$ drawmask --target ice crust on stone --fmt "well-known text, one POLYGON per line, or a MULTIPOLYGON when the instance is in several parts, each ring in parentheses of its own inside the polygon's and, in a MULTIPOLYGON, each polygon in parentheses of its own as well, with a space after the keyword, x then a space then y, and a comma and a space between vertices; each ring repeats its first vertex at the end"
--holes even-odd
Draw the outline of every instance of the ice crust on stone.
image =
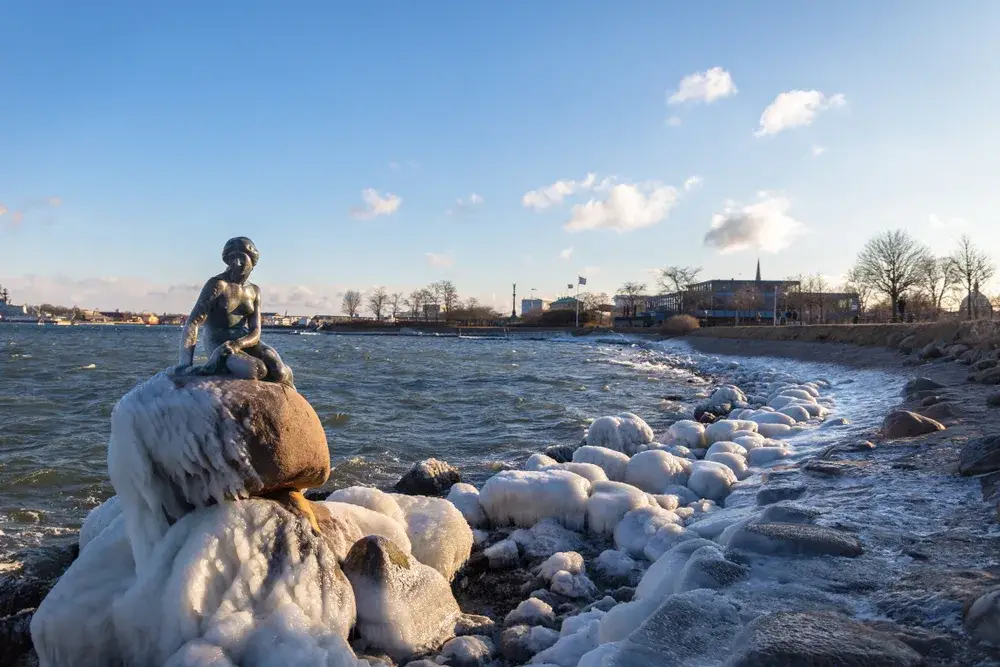
POLYGON ((571 530, 582 531, 586 527, 587 508, 591 484, 587 480, 573 473, 561 470, 525 471, 508 470, 496 474, 486 482, 480 492, 480 501, 489 519, 499 525, 513 525, 529 528, 545 518, 554 518, 571 530))
POLYGON ((406 521, 404 513, 392 495, 372 487, 353 486, 334 491, 325 500, 357 505, 385 515, 405 525, 406 521))
POLYGON ((626 469, 630 459, 627 454, 604 447, 586 445, 577 449, 573 454, 573 462, 580 463, 587 463, 600 466, 610 481, 625 481, 626 469))
POLYGON ((563 636, 551 647, 535 655, 528 664, 540 665, 545 664, 557 665, 561 667, 577 667, 582 656, 597 647, 598 641, 598 633, 600 626, 600 621, 592 620, 588 624, 571 634, 563 636))
POLYGON ((713 500, 720 503, 729 495, 731 487, 737 482, 737 478, 731 469, 721 463, 703 460, 695 462, 692 467, 688 483, 688 487, 700 497, 713 500))
POLYGON ((722 464, 730 468, 737 480, 742 480, 749 476, 750 474, 745 457, 737 453, 729 452, 715 452, 707 455, 705 460, 722 464))
POLYGON ((706 439, 705 428, 701 423, 690 420, 680 420, 671 425, 668 430, 668 434, 672 440, 673 444, 681 445, 693 449, 703 448, 706 444, 706 439))
POLYGON ((319 505, 326 508, 332 514, 332 520, 338 524, 338 530, 331 534, 325 534, 328 543, 333 549, 339 561, 343 561, 357 540, 369 535, 381 535, 392 541, 404 551, 411 554, 412 546, 406 530, 406 524, 362 506, 341 502, 321 501, 319 505))
POLYGON ((623 412, 618 415, 601 417, 592 422, 587 432, 586 439, 587 445, 604 447, 631 455, 639 450, 640 446, 650 444, 654 439, 653 432, 646 422, 636 415, 629 412, 623 412))
POLYGON ((576 552, 558 552, 551 556, 539 566, 538 575, 546 581, 551 581, 555 574, 561 571, 565 571, 571 574, 579 574, 584 572, 584 560, 583 556, 576 552))
POLYGON ((463 515, 447 499, 397 494, 390 494, 403 512, 406 523, 406 531, 411 543, 413 556, 422 563, 431 566, 450 581, 470 556, 473 542, 472 532, 463 515))
POLYGON ((521 603, 505 617, 504 625, 508 627, 516 625, 528 625, 532 626, 539 625, 551 626, 555 624, 555 613, 549 604, 536 598, 529 598, 521 603))
POLYGON ((626 482, 644 491, 656 494, 663 493, 665 489, 675 485, 686 485, 692 464, 689 459, 679 457, 662 450, 650 450, 634 455, 629 462, 626 471, 626 482))
POLYGON ((608 481, 595 484, 586 506, 586 525, 589 531, 596 534, 612 535, 619 521, 631 510, 649 505, 649 499, 647 494, 633 486, 625 483, 608 481))
POLYGON ((120 499, 117 495, 113 495, 102 503, 91 510, 85 518, 80 530, 79 541, 79 547, 81 551, 121 515, 120 499))
POLYGON ((644 551, 649 541, 658 531, 662 527, 669 524, 679 525, 682 521, 674 512, 664 509, 657 505, 637 508, 626 513, 616 526, 613 533, 615 545, 618 549, 638 559, 644 556, 644 551))
POLYGON ((475 528, 482 526, 486 521, 486 516, 479 499, 479 492, 473 485, 466 483, 456 483, 450 489, 447 498, 463 515, 470 527, 475 528))

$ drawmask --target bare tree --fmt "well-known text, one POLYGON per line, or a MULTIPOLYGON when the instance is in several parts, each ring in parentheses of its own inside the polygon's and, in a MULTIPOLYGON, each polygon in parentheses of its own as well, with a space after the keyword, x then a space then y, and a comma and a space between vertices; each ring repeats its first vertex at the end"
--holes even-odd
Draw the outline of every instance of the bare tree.
POLYGON ((647 288, 646 284, 631 281, 626 283, 619 288, 617 295, 622 296, 625 303, 624 315, 631 318, 636 316, 637 308, 640 299, 647 288))
POLYGON ((458 304, 459 299, 457 290, 452 282, 448 280, 442 280, 435 284, 434 288, 440 299, 442 305, 445 312, 451 312, 458 304))
POLYGON ((739 325, 740 315, 740 311, 750 311, 755 314, 761 303, 760 294, 754 285, 744 285, 735 292, 731 298, 731 303, 736 313, 735 323, 739 325))
POLYGON ((956 273, 949 261, 942 258, 928 257, 921 267, 919 287, 926 297, 934 320, 938 319, 945 297, 954 290, 957 277, 956 273))
POLYGON ((847 272, 845 284, 843 288, 843 292, 857 294, 858 298, 859 314, 865 313, 868 306, 871 302, 873 294, 873 289, 871 285, 860 278, 857 268, 856 266, 847 272))
POLYGON ((388 297, 388 303, 390 308, 392 320, 396 320, 400 311, 400 307, 405 303, 403 293, 395 292, 388 297))
POLYGON ((362 296, 360 292, 356 290, 347 290, 344 294, 342 304, 343 311, 352 319, 356 317, 362 304, 362 296))
POLYGON ((976 315, 975 304, 978 295, 974 295, 975 291, 990 280, 995 274, 995 267, 989 254, 976 247, 967 235, 963 235, 959 241, 959 246, 946 260, 955 275, 956 281, 967 294, 967 316, 970 320, 976 315))
POLYGON ((881 293, 889 299, 892 311, 891 320, 897 319, 899 298, 908 290, 918 285, 920 281, 921 268, 930 256, 930 250, 903 230, 894 230, 881 233, 869 240, 857 257, 855 268, 857 278, 868 285, 877 293, 881 293))
POLYGON ((435 316, 435 320, 437 320, 443 295, 443 289, 440 283, 434 283, 423 289, 424 299, 424 309, 425 319, 428 319, 429 306, 434 306, 435 316))
POLYGON ((386 289, 379 285, 368 297, 367 302, 369 308, 375 317, 377 321, 381 321, 382 317, 382 313, 387 304, 388 295, 386 289))
POLYGON ((680 295, 679 311, 684 312, 685 308, 685 298, 689 285, 694 283, 701 271, 701 267, 691 267, 669 266, 660 270, 660 275, 657 281, 663 290, 680 295))
POLYGON ((426 291, 423 289, 417 289, 412 292, 406 300, 406 305, 411 309, 413 318, 419 318, 423 306, 425 302, 426 291))

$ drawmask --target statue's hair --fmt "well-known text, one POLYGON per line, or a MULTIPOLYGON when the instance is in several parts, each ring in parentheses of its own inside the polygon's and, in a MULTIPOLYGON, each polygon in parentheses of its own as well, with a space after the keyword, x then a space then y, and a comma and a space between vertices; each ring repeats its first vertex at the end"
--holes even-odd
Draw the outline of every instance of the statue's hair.
POLYGON ((224 261, 232 252, 241 252, 246 254, 250 257, 253 267, 258 263, 260 254, 252 240, 246 237, 235 237, 228 240, 225 245, 222 252, 222 257, 224 261))

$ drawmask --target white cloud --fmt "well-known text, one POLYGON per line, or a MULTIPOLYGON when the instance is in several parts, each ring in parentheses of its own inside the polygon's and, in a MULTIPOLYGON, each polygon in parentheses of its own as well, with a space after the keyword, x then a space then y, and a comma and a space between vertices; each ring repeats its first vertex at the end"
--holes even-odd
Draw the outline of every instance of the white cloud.
POLYGON ((429 264, 435 267, 444 268, 453 266, 455 262, 454 258, 448 255, 429 252, 426 254, 426 258, 429 264))
POLYGON ((679 127, 682 123, 682 119, 678 116, 672 116, 667 119, 667 125, 674 127, 679 127))
POLYGON ((723 254, 753 248, 766 252, 775 253, 789 246, 796 236, 805 230, 805 226, 787 214, 791 204, 789 199, 760 191, 757 202, 747 205, 727 201, 723 212, 713 215, 710 228, 704 238, 704 246, 718 248, 723 254))
POLYGON ((352 216, 358 219, 370 219, 382 215, 389 216, 397 212, 401 205, 402 199, 398 195, 391 193, 387 193, 380 195, 374 188, 367 188, 362 191, 362 197, 366 204, 365 208, 353 208, 351 212, 352 216))
POLYGON ((811 152, 814 157, 818 157, 825 153, 828 149, 824 146, 815 144, 811 148, 811 152))
POLYGON ((600 191, 607 190, 614 181, 614 177, 606 177, 598 181, 595 173, 588 173, 583 180, 560 180, 550 185, 526 193, 522 198, 522 205, 527 208, 533 208, 540 211, 551 206, 561 204, 565 198, 582 191, 600 191))
POLYGON ((574 246, 570 246, 560 251, 559 255, 561 259, 566 260, 570 259, 573 254, 574 250, 574 246))
POLYGON ((703 182, 702 176, 694 175, 685 180, 683 187, 684 191, 689 191, 696 187, 700 186, 703 182))
POLYGON ((454 208, 446 210, 446 214, 453 215, 463 213, 481 205, 484 203, 484 198, 480 195, 476 193, 472 193, 467 199, 460 198, 456 200, 456 204, 454 208))
POLYGON ((946 221, 941 219, 934 214, 929 214, 928 219, 931 228, 945 230, 967 226, 967 221, 961 218, 952 218, 946 221))
POLYGON ((828 96, 817 90, 794 90, 780 93, 761 115, 759 128, 753 134, 758 137, 777 134, 786 129, 811 125, 819 113, 829 109, 842 107, 847 103, 844 94, 828 96))
POLYGON ((729 72, 720 67, 714 67, 704 72, 694 73, 684 77, 679 83, 678 90, 671 94, 667 103, 673 105, 690 101, 710 103, 718 99, 735 95, 738 91, 729 72))
POLYGON ((677 188, 655 184, 641 185, 631 184, 618 184, 613 186, 605 199, 601 200, 592 199, 584 204, 574 206, 571 213, 571 219, 563 226, 567 231, 574 232, 593 229, 612 229, 620 233, 654 225, 665 219, 676 204, 678 193, 677 188))

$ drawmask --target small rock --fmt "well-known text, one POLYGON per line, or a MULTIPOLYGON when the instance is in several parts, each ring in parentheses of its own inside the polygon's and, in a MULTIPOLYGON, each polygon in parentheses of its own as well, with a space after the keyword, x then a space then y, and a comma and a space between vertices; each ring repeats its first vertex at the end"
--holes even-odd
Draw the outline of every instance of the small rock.
POLYGON ((982 359, 972 365, 972 369, 976 371, 983 371, 991 369, 997 367, 999 362, 995 359, 982 359))
MULTIPOLYGON (((947 635, 928 630, 920 627, 902 626, 889 621, 866 621, 866 625, 877 631, 890 635, 908 645, 923 656, 933 656, 937 658, 949 658, 954 655, 956 648, 952 639, 947 635)), ((948 664, 952 664, 950 660, 948 664)))
POLYGON ((559 633, 551 629, 538 626, 534 627, 529 627, 525 625, 519 625, 507 629, 502 634, 500 644, 500 652, 506 658, 517 663, 526 663, 536 654, 555 644, 559 639, 559 633))
POLYGON ((936 395, 932 395, 925 398, 921 401, 921 407, 927 407, 932 406, 943 401, 940 397, 936 395))
POLYGON ((636 590, 634 587, 626 586, 622 586, 610 592, 610 595, 619 602, 630 602, 633 598, 636 590))
POLYGON ((948 402, 939 402, 921 410, 920 412, 924 417, 938 421, 957 418, 958 414, 952 404, 948 402))
POLYGON ((934 343, 930 343, 922 349, 919 356, 923 359, 936 359, 944 356, 944 352, 934 343))
POLYGON ((491 546, 484 549, 483 553, 489 561, 489 567, 496 570, 513 569, 518 566, 520 557, 517 545, 512 539, 504 539, 491 546))
POLYGON ((593 599, 597 594, 597 588, 586 575, 580 574, 572 574, 566 571, 559 571, 552 578, 550 589, 555 593, 573 599, 593 599))
POLYGON ((444 644, 440 655, 446 658, 450 667, 483 667, 495 654, 495 648, 492 641, 488 637, 482 636, 466 636, 453 639, 444 644))
POLYGON ((774 504, 769 506, 761 513, 758 523, 794 523, 811 524, 822 514, 820 511, 808 508, 787 504, 774 504))
POLYGON ((917 667, 923 664, 922 656, 906 644, 885 633, 881 633, 841 615, 827 612, 779 612, 757 617, 741 632, 734 643, 735 652, 726 667, 771 667, 777 665, 808 665, 812 667, 917 667))
POLYGON ((32 576, 0 575, 0 618, 17 613, 25 609, 36 608, 46 596, 54 582, 46 582, 32 576))
POLYGON ((545 455, 560 463, 572 462, 574 452, 581 446, 578 444, 576 445, 554 445, 547 448, 544 452, 545 455))
POLYGON ((996 392, 987 397, 987 406, 994 407, 1000 407, 1000 392, 996 392))
POLYGON ((854 474, 858 472, 863 468, 869 466, 868 462, 862 461, 833 461, 813 460, 805 463, 804 470, 810 473, 821 475, 834 476, 841 476, 847 474, 854 474))
POLYGON ((959 457, 959 473, 967 476, 983 474, 1000 470, 1000 436, 994 435, 970 440, 963 445, 959 457))
POLYGON ((798 499, 806 493, 807 489, 804 484, 775 484, 771 485, 766 485, 757 492, 756 499, 758 505, 761 506, 769 505, 781 501, 798 499))
POLYGON ((0 617, 0 665, 13 665, 17 659, 31 650, 33 645, 30 630, 30 625, 35 609, 27 609, 12 615, 0 617))
POLYGON ((881 432, 886 439, 898 439, 914 437, 938 431, 945 430, 945 426, 933 419, 905 410, 898 410, 888 414, 883 422, 881 432))
POLYGON ((928 390, 935 390, 944 388, 944 385, 928 378, 922 377, 908 381, 904 386, 902 393, 904 396, 912 394, 916 392, 928 390))
POLYGON ((972 376, 972 380, 977 383, 987 385, 995 385, 1000 384, 1000 367, 993 367, 977 373, 972 376))
POLYGON ((791 523, 748 523, 732 534, 728 544, 730 548, 772 555, 804 555, 808 556, 829 555, 856 557, 863 553, 862 545, 856 537, 836 529, 809 524, 791 523))
POLYGON ((532 597, 523 601, 512 611, 504 619, 505 628, 517 625, 527 625, 531 626, 542 625, 553 628, 555 624, 555 613, 549 603, 538 598, 532 597))
POLYGON ((395 490, 400 493, 410 495, 440 496, 444 494, 456 483, 461 482, 461 475, 457 469, 446 462, 431 458, 415 463, 411 468, 395 485, 395 490))
POLYGON ((860 441, 862 442, 841 444, 836 447, 835 451, 848 452, 853 453, 870 451, 876 449, 876 445, 869 441, 860 441))

